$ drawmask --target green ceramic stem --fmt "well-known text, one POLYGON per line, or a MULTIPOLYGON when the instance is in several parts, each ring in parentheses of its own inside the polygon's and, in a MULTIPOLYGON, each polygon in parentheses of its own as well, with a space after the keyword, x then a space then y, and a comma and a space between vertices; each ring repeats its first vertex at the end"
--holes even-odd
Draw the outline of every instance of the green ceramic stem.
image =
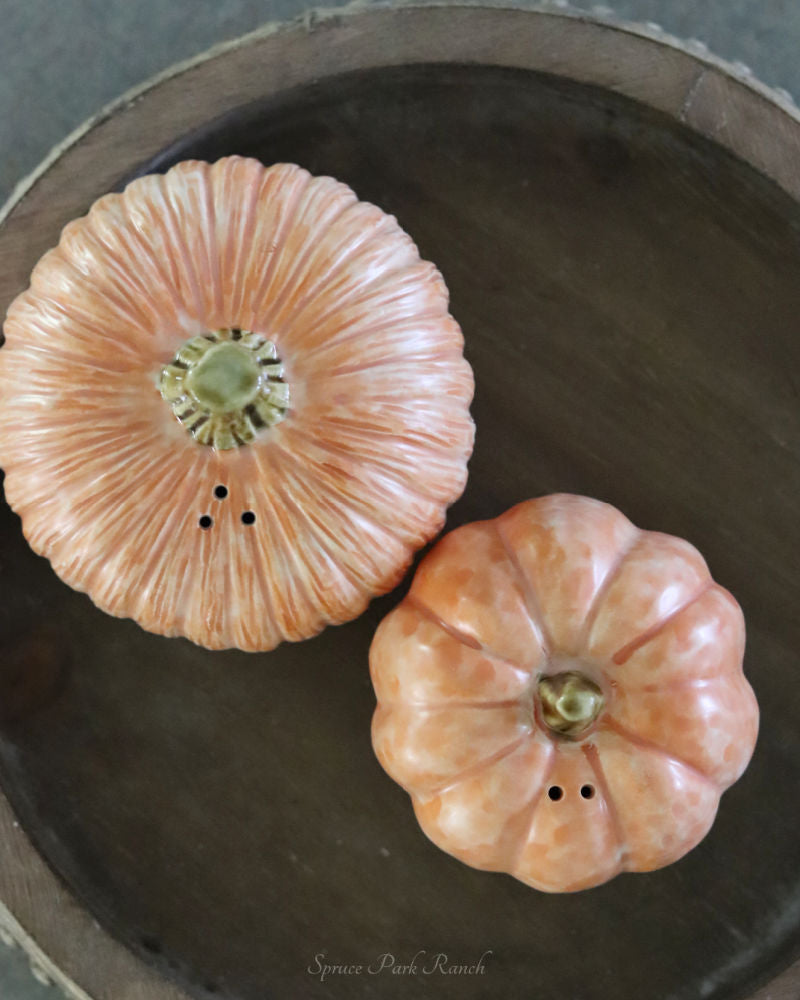
POLYGON ((185 383, 188 392, 198 404, 213 413, 225 413, 243 409, 252 402, 259 390, 259 366, 252 352, 233 343, 222 343, 207 352, 188 373, 185 383))
POLYGON ((198 444, 224 450, 248 444, 264 429, 272 426, 284 419, 289 409, 289 388, 283 377, 283 368, 274 345, 260 334, 236 328, 227 328, 192 337, 181 346, 174 359, 161 370, 158 383, 161 394, 179 421, 198 444))
POLYGON ((593 724, 602 710, 605 700, 600 687, 579 671, 567 671, 562 673, 542 677, 538 683, 538 695, 542 718, 551 731, 561 736, 574 739, 584 734, 593 724))

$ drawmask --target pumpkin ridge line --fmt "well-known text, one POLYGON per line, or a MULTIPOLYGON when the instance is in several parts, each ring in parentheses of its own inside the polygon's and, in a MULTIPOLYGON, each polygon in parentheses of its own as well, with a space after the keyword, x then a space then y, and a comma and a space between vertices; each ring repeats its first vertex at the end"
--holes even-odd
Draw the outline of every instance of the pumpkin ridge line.
POLYGON ((206 256, 208 260, 210 275, 210 284, 213 290, 214 305, 219 318, 224 312, 223 280, 215 202, 215 195, 216 179, 212 167, 206 163, 201 171, 203 179, 203 191, 205 204, 206 240, 206 256))
POLYGON ((717 585, 713 579, 709 578, 696 593, 673 609, 668 615, 645 630, 638 636, 612 654, 610 661, 617 666, 621 666, 636 652, 654 638, 677 617, 717 585))
MULTIPOLYGON (((317 275, 311 284, 313 269, 320 266, 317 255, 320 244, 316 243, 309 247, 298 264, 298 269, 302 270, 301 280, 302 290, 288 315, 295 320, 302 317, 303 313, 330 290, 331 284, 336 285, 344 276, 342 272, 353 265, 352 257, 357 255, 372 243, 380 240, 384 234, 384 227, 389 230, 387 223, 389 215, 380 220, 376 220, 376 226, 345 255, 341 253, 341 236, 339 243, 328 251, 329 255, 336 256, 337 262, 321 275, 317 275)), ((357 211, 361 205, 372 204, 359 202, 354 192, 350 189, 354 199, 342 206, 328 222, 328 235, 352 211, 357 211)), ((277 303, 276 315, 280 315, 280 309, 286 306, 287 295, 285 291, 277 303)))
MULTIPOLYGON (((271 234, 270 251, 267 255, 266 265, 256 288, 250 298, 250 310, 253 320, 252 325, 257 328, 261 325, 266 327, 267 323, 256 319, 261 316, 261 304, 272 285, 279 258, 285 248, 287 236, 296 221, 299 202, 311 183, 312 176, 302 168, 286 171, 284 163, 268 168, 263 175, 259 188, 259 203, 263 197, 265 189, 269 190, 271 178, 284 172, 287 178, 292 175, 303 181, 292 188, 289 198, 284 202, 273 234, 271 234)), ((251 261, 256 246, 252 246, 249 260, 251 261)))
MULTIPOLYGON (((177 468, 174 477, 178 482, 177 489, 172 493, 173 505, 150 544, 150 555, 142 567, 139 577, 140 594, 136 606, 136 615, 140 616, 144 614, 147 597, 147 586, 161 561, 166 554, 167 547, 163 545, 163 540, 178 535, 182 516, 190 509, 185 500, 195 487, 197 476, 192 473, 201 473, 201 469, 196 468, 200 463, 198 459, 188 473, 177 468)), ((164 488, 165 481, 161 480, 160 488, 164 488)), ((141 544, 138 536, 136 544, 141 544)), ((166 483, 171 481, 166 477, 166 483)), ((178 602, 176 606, 182 606, 178 602)))
MULTIPOLYGON (((391 439, 398 436, 394 430, 367 423, 363 417, 347 417, 339 415, 324 414, 316 419, 316 424, 324 423, 332 426, 336 430, 343 429, 351 433, 368 433, 374 437, 391 439)), ((405 427, 403 434, 403 439, 411 442, 415 445, 429 451, 446 453, 452 449, 453 444, 443 444, 441 439, 437 437, 423 426, 405 427)), ((469 428, 471 441, 474 430, 472 422, 469 428)))
MULTIPOLYGON (((240 646, 247 642, 252 634, 248 616, 231 619, 229 612, 232 606, 236 606, 232 597, 235 590, 238 574, 233 559, 222 557, 221 589, 224 601, 224 607, 219 617, 220 625, 218 635, 224 629, 228 637, 228 642, 236 646, 240 646)), ((224 553, 225 546, 220 544, 220 531, 214 531, 217 552, 222 548, 224 553)), ((232 517, 229 507, 221 517, 226 518, 232 517)), ((214 524, 219 524, 222 518, 215 518, 214 524)))
MULTIPOLYGON (((119 517, 117 503, 128 501, 140 486, 142 473, 160 464, 157 460, 147 458, 137 453, 132 462, 125 462, 126 471, 130 473, 123 483, 118 484, 113 493, 91 491, 91 484, 96 477, 88 476, 86 482, 86 492, 83 496, 84 505, 81 511, 73 518, 68 530, 64 530, 63 521, 58 531, 59 541, 53 542, 54 552, 58 552, 59 561, 63 560, 63 536, 71 537, 102 536, 108 532, 109 519, 118 521, 119 517), (101 516, 96 512, 99 506, 100 511, 106 505, 106 517, 101 516), (113 499, 115 507, 109 509, 107 503, 109 497, 113 499)), ((88 579, 94 586, 106 563, 100 564, 95 560, 88 579)), ((130 526, 137 512, 129 510, 123 522, 130 526)), ((104 601, 106 607, 119 606, 119 598, 115 601, 104 601)))
POLYGON ((578 644, 578 648, 585 648, 588 644, 591 633, 605 601, 612 587, 618 578, 626 561, 633 551, 637 547, 645 533, 642 529, 635 528, 632 538, 620 548, 596 592, 582 624, 578 644))
MULTIPOLYGON (((409 544, 390 528, 381 526, 374 516, 363 512, 338 490, 325 481, 312 461, 308 463, 315 473, 310 488, 312 495, 314 490, 324 495, 329 503, 335 507, 338 516, 345 512, 354 513, 368 521, 381 531, 393 538, 408 551, 409 544)), ((300 468, 302 482, 306 482, 308 469, 300 464, 300 460, 283 444, 273 443, 273 448, 282 460, 284 465, 288 464, 293 468, 300 468)), ((362 573, 362 578, 356 577, 356 586, 363 595, 365 588, 365 580, 376 580, 374 565, 367 560, 362 560, 362 569, 354 566, 352 570, 354 574, 362 573)), ((403 576, 411 557, 407 556, 403 570, 403 576)), ((294 427, 293 432, 298 430, 294 427)))
MULTIPOLYGON (((103 264, 114 276, 116 284, 127 282, 132 286, 144 308, 152 325, 147 331, 152 340, 160 318, 157 305, 154 309, 152 290, 148 288, 138 269, 126 268, 118 253, 103 236, 95 224, 96 217, 90 211, 81 230, 81 238, 93 246, 94 253, 100 252, 105 258, 103 264)), ((130 252, 125 238, 127 234, 122 230, 123 237, 122 242, 126 251, 130 252)))
POLYGON ((380 701, 381 706, 390 709, 403 708, 410 708, 435 711, 454 708, 458 709, 463 708, 486 709, 510 708, 523 703, 525 693, 518 697, 491 701, 481 701, 473 699, 455 700, 426 701, 394 699, 388 700, 382 697, 380 701))
MULTIPOLYGON (((399 472, 390 468, 382 459, 368 459, 369 465, 392 482, 400 486, 409 493, 429 504, 440 506, 442 501, 434 497, 428 496, 417 487, 409 482, 404 482, 399 472)), ((352 460, 355 456, 347 447, 335 443, 328 439, 316 439, 308 432, 299 427, 294 427, 294 434, 298 436, 335 456, 341 456, 352 460)), ((410 469, 409 475, 413 474, 410 469)))
MULTIPOLYGON (((143 482, 163 464, 160 456, 148 457, 146 453, 150 440, 146 439, 142 448, 135 444, 121 453, 111 448, 104 457, 105 461, 91 465, 81 478, 75 477, 76 486, 71 508, 82 522, 88 514, 95 524, 104 522, 119 516, 118 505, 128 500, 142 489, 143 482), (118 478, 113 487, 106 482, 101 490, 96 485, 98 479, 97 464, 102 464, 104 474, 110 466, 124 469, 124 477, 118 478), (113 508, 109 507, 108 500, 113 500, 113 508), (92 510, 101 512, 92 514, 92 510), (78 507, 84 508, 77 512, 78 507)), ((74 520, 71 529, 75 528, 74 520)))
MULTIPOLYGON (((136 296, 120 285, 115 269, 111 268, 115 280, 106 282, 103 286, 102 296, 126 325, 136 332, 136 337, 146 342, 152 339, 152 330, 150 324, 153 318, 148 304, 143 309, 136 296), (136 313, 137 309, 142 314, 137 318, 136 313)), ((74 253, 61 241, 57 249, 64 268, 72 273, 74 283, 84 291, 92 292, 97 289, 98 281, 97 277, 84 271, 74 259, 74 253)), ((115 347, 121 343, 119 336, 114 338, 115 347)), ((135 356, 140 356, 141 351, 135 350, 135 356)), ((110 339, 106 328, 106 340, 110 339)), ((95 258, 93 263, 100 263, 95 258)))
POLYGON ((520 841, 514 851, 513 857, 508 866, 508 871, 515 877, 519 878, 517 871, 520 865, 522 856, 530 840, 535 820, 536 813, 544 795, 557 761, 555 746, 551 744, 549 748, 549 757, 547 767, 542 779, 540 786, 524 808, 527 813, 526 820, 523 828, 524 832, 520 837, 520 841))
POLYGON ((549 658, 554 645, 547 628, 544 615, 534 587, 507 539, 498 518, 498 520, 491 522, 494 526, 507 558, 513 569, 520 587, 526 613, 541 648, 544 660, 549 658))
MULTIPOLYGON (((238 282, 237 297, 231 299, 232 307, 235 311, 234 316, 244 317, 248 302, 248 284, 247 277, 255 272, 258 260, 263 259, 263 250, 256 238, 260 218, 259 209, 264 192, 269 188, 268 174, 261 169, 257 184, 253 184, 252 200, 247 210, 247 217, 244 229, 239 234, 239 242, 234 260, 238 282)), ((270 251, 266 265, 267 271, 271 266, 274 253, 270 251)), ((251 309, 251 319, 255 319, 255 312, 251 309)), ((251 296, 249 303, 251 307, 253 301, 251 296)), ((263 165, 258 161, 258 168, 263 165)))
MULTIPOLYGON (((89 445, 95 457, 91 462, 82 461, 82 456, 65 457, 62 453, 40 447, 41 434, 32 442, 29 435, 20 435, 27 449, 26 460, 29 468, 35 471, 35 489, 26 490, 26 494, 38 494, 41 488, 39 482, 42 477, 54 478, 65 473, 74 479, 78 501, 86 492, 96 497, 98 503, 102 503, 106 492, 112 488, 106 483, 102 492, 92 487, 98 478, 98 465, 104 478, 110 465, 124 466, 130 480, 134 478, 130 473, 131 466, 135 466, 140 476, 142 470, 159 464, 160 459, 141 459, 143 452, 159 438, 149 427, 150 434, 142 441, 131 440, 129 431, 114 433, 102 428, 89 438, 89 445)), ((16 470, 6 474, 6 482, 17 480, 16 470)), ((62 422, 59 430, 69 426, 69 422, 62 422)), ((125 483, 119 483, 115 488, 115 497, 120 487, 125 483)), ((31 506, 30 502, 25 503, 26 508, 31 506)), ((78 432, 82 425, 77 423, 78 432)), ((77 433, 74 426, 71 433, 77 433)))
MULTIPOLYGON (((275 604, 270 587, 270 575, 266 556, 260 542, 260 535, 255 535, 254 556, 250 564, 253 569, 253 575, 258 581, 266 609, 266 615, 269 626, 270 635, 276 637, 279 643, 285 638, 283 631, 279 623, 275 604)), ((258 449, 253 449, 253 461, 256 465, 255 453, 258 449)))
MULTIPOLYGON (((336 247, 329 251, 329 255, 336 258, 337 263, 329 267, 325 273, 317 277, 313 285, 305 289, 299 299, 295 308, 289 314, 292 322, 299 322, 308 308, 331 290, 330 286, 338 283, 349 284, 353 275, 346 276, 342 273, 347 266, 353 267, 353 257, 363 253, 366 248, 386 237, 402 239, 402 232, 395 218, 384 215, 384 219, 376 219, 373 227, 369 233, 364 233, 355 246, 349 246, 346 256, 339 253, 341 246, 341 237, 336 247)), ((355 200, 345 205, 329 223, 331 228, 340 222, 347 213, 368 204, 375 208, 372 204, 355 200)), ((382 281, 384 274, 397 270, 400 266, 396 265, 365 282, 358 278, 356 287, 369 287, 382 281)), ((319 248, 317 243, 308 250, 303 262, 308 275, 308 268, 314 266, 313 256, 319 248)), ((323 320, 337 311, 334 305, 323 316, 323 320)), ((413 252, 419 252, 412 240, 413 252)), ((314 325, 320 326, 319 317, 314 325)))
MULTIPOLYGON (((187 303, 179 291, 180 277, 180 263, 168 252, 163 249, 170 246, 171 229, 163 224, 162 212, 156 210, 148 214, 157 236, 162 237, 162 249, 158 249, 158 241, 146 240, 134 218, 134 214, 141 210, 136 203, 140 200, 137 192, 141 191, 146 201, 152 197, 146 194, 147 188, 142 177, 130 183, 123 192, 106 196, 108 201, 103 210, 110 211, 107 206, 113 203, 118 206, 124 221, 118 228, 118 235, 122 240, 126 249, 138 263, 142 257, 149 259, 153 270, 160 277, 162 290, 169 296, 177 316, 186 309, 187 303), (170 239, 164 240, 165 235, 170 239)), ((89 218, 93 215, 90 209, 89 218)))
MULTIPOLYGON (((163 214, 157 211, 153 213, 154 221, 163 218, 166 232, 175 250, 180 261, 178 273, 179 278, 181 270, 189 285, 195 308, 195 319, 200 322, 205 313, 197 274, 193 264, 193 258, 182 232, 180 222, 177 216, 171 193, 165 183, 165 174, 155 178, 155 185, 165 210, 163 214)), ((146 189, 142 186, 143 194, 146 189)), ((186 307, 190 304, 185 302, 186 307)))
MULTIPOLYGON (((362 501, 329 482, 329 477, 325 477, 325 463, 305 455, 307 471, 311 471, 318 485, 329 494, 333 494, 339 504, 375 526, 381 532, 392 537, 407 551, 412 547, 412 542, 405 538, 394 528, 379 521, 376 510, 364 506, 362 501)), ((364 483, 340 468, 336 470, 344 474, 348 480, 351 488, 355 485, 356 489, 363 488, 364 483)), ((416 540, 420 537, 418 529, 405 527, 406 532, 416 540)), ((303 436, 299 427, 292 427, 295 436, 303 436)), ((306 436, 306 440, 321 448, 318 442, 314 441, 306 436)), ((283 453, 288 454, 288 449, 283 446, 278 446, 283 453)), ((414 540, 413 546, 415 549, 418 542, 414 540)))
POLYGON ((463 782, 476 776, 484 770, 514 753, 532 734, 533 730, 529 729, 504 747, 446 780, 445 784, 436 788, 426 796, 426 801, 441 796, 463 782))
MULTIPOLYGON (((139 262, 144 258, 149 261, 150 269, 161 278, 161 287, 171 300, 173 308, 178 315, 182 309, 184 304, 178 292, 171 267, 168 262, 161 261, 154 252, 154 248, 145 240, 139 228, 133 221, 129 205, 123 195, 112 195, 126 223, 117 227, 117 235, 126 251, 139 262), (168 272, 164 270, 165 266, 169 268, 168 272)), ((88 217, 91 218, 91 210, 88 217)))
MULTIPOLYGON (((443 306, 424 310, 411 316, 405 316, 401 319, 387 322, 385 318, 378 321, 363 325, 353 320, 344 321, 327 336, 323 346, 307 352, 309 356, 331 348, 337 351, 343 346, 349 346, 351 342, 360 338, 367 338, 388 327, 403 327, 411 325, 411 321, 416 325, 446 318, 449 316, 447 303, 443 306)), ((341 304, 333 304, 315 320, 315 327, 320 328, 338 313, 343 311, 341 304)), ((347 308, 364 305, 370 297, 363 294, 358 297, 347 301, 347 308)), ((409 269, 409 264, 388 269, 383 276, 387 280, 401 272, 409 269)), ((298 323, 302 317, 298 314, 292 314, 290 325, 298 323)), ((283 332, 287 322, 274 329, 277 337, 283 332)), ((461 334, 462 343, 461 350, 463 355, 463 334, 461 334)), ((374 289, 369 285, 370 294, 374 293, 374 289)), ((303 347, 302 342, 298 346, 299 350, 303 347)))
MULTIPOLYGON (((224 547, 218 530, 210 531, 194 529, 198 531, 195 552, 199 557, 198 575, 200 599, 194 598, 194 628, 200 620, 215 641, 219 641, 224 634, 226 642, 230 643, 229 621, 224 609, 227 601, 220 602, 216 585, 216 563, 221 547, 224 553, 224 547)), ((185 582, 193 575, 188 572, 184 576, 185 582)))
POLYGON ((711 777, 705 773, 699 768, 668 750, 628 729, 615 720, 610 714, 603 719, 602 727, 610 730, 633 745, 643 750, 653 752, 682 767, 712 786, 719 794, 722 790, 719 784, 711 777))
MULTIPOLYGON (((339 572, 360 593, 363 589, 363 582, 358 576, 353 568, 336 551, 334 547, 336 543, 335 537, 331 535, 324 523, 319 521, 314 515, 312 509, 308 510, 290 494, 294 491, 301 493, 304 499, 308 499, 308 492, 305 488, 301 478, 297 476, 286 461, 286 457, 292 458, 283 447, 277 444, 273 448, 275 461, 282 470, 291 489, 288 494, 288 500, 306 520, 312 527, 314 536, 339 572)), ((346 552, 346 546, 339 546, 339 553, 346 552)))
MULTIPOLYGON (((269 304, 266 317, 273 317, 271 321, 267 318, 265 325, 272 327, 275 323, 275 319, 285 307, 292 292, 303 286, 308 276, 308 269, 318 248, 318 241, 309 240, 300 257, 293 255, 290 268, 287 268, 281 288, 269 304)), ((340 182, 334 182, 337 188, 336 192, 330 191, 332 197, 339 197, 343 192, 337 189, 344 188, 349 195, 348 200, 336 210, 335 214, 325 221, 328 231, 335 225, 352 205, 357 203, 356 195, 348 186, 340 182)), ((289 316, 300 315, 308 304, 319 297, 314 291, 306 289, 298 295, 296 304, 291 310, 289 316)), ((321 182, 332 178, 310 176, 305 190, 322 187, 321 182)), ((303 206, 303 216, 313 202, 313 190, 303 206)), ((283 324, 278 324, 276 328, 280 329, 283 324)))
MULTIPOLYGON (((334 539, 326 531, 323 524, 319 523, 305 505, 297 501, 292 494, 292 490, 302 489, 302 483, 298 486, 298 479, 291 471, 287 471, 284 459, 285 451, 279 446, 274 449, 274 460, 278 468, 283 472, 286 482, 293 489, 285 489, 280 476, 275 476, 274 487, 286 508, 295 511, 294 520, 295 524, 305 525, 307 531, 329 560, 335 572, 348 583, 360 596, 364 591, 363 581, 359 579, 355 571, 345 561, 342 554, 346 550, 341 545, 339 555, 334 548, 334 539)), ((328 623, 332 623, 333 619, 330 608, 324 598, 320 598, 318 602, 325 613, 328 623)))
POLYGON ((657 694, 661 692, 691 688, 698 689, 709 686, 726 679, 731 675, 744 674, 740 667, 738 670, 728 671, 703 676, 679 678, 661 683, 650 683, 638 684, 625 682, 626 691, 638 692, 648 694, 657 694))
POLYGON ((618 844, 619 855, 617 873, 622 870, 627 870, 630 852, 624 830, 600 760, 597 748, 594 744, 584 744, 581 748, 595 776, 595 780, 601 791, 618 844))
MULTIPOLYGON (((312 574, 308 574, 311 579, 307 580, 305 575, 295 572, 293 576, 299 591, 303 596, 308 607, 312 609, 317 605, 319 609, 318 617, 322 619, 325 624, 330 623, 330 610, 325 604, 323 600, 316 600, 314 592, 314 578, 312 574)), ((272 481, 273 488, 284 510, 284 516, 293 530, 298 524, 297 511, 301 509, 293 501, 283 488, 280 475, 275 475, 272 481)), ((263 474, 261 462, 263 455, 256 454, 254 458, 255 463, 263 474)), ((281 529, 287 544, 290 540, 287 536, 287 528, 281 525, 281 529)), ((294 553, 296 566, 297 564, 297 544, 290 547, 294 553)), ((306 567, 310 570, 311 562, 304 560, 306 567)), ((281 457, 273 454, 273 462, 281 457)), ((338 567, 339 559, 333 563, 338 567)), ((276 463, 280 468, 280 460, 276 463)))
MULTIPOLYGON (((270 589, 270 574, 268 561, 259 539, 259 535, 255 535, 253 548, 256 555, 250 564, 253 568, 253 575, 258 580, 266 607, 270 635, 278 640, 272 643, 273 647, 286 638, 283 630, 278 622, 278 617, 272 593, 270 589)), ((253 449, 253 464, 259 465, 256 455, 257 449, 253 449)), ((271 523, 271 518, 266 519, 271 523)))
POLYGON ((414 592, 412 582, 412 589, 404 600, 425 617, 463 645, 471 649, 479 651, 486 656, 511 667, 515 670, 524 672, 530 675, 533 669, 501 655, 471 636, 445 620, 414 592))
POLYGON ((263 181, 263 172, 258 168, 258 182, 254 184, 249 172, 253 170, 252 161, 242 157, 243 162, 237 161, 220 169, 213 163, 210 174, 215 190, 215 197, 224 193, 229 182, 235 183, 240 171, 248 172, 248 197, 239 203, 235 227, 229 220, 225 228, 224 238, 220 240, 217 232, 220 273, 225 272, 228 277, 229 288, 228 299, 230 312, 231 326, 235 326, 233 319, 241 316, 242 311, 246 276, 250 273, 248 264, 253 245, 253 234, 257 213, 258 197, 263 181))
MULTIPOLYGON (((273 538, 277 532, 280 540, 284 565, 288 571, 287 575, 294 583, 298 597, 306 607, 297 609, 297 615, 292 608, 291 618, 295 628, 300 614, 306 615, 310 609, 314 610, 316 602, 312 600, 302 573, 303 560, 298 558, 297 546, 293 542, 286 523, 288 515, 282 495, 270 496, 270 490, 263 490, 262 499, 268 503, 273 517, 268 519, 272 526, 273 538), (283 518, 275 500, 280 500, 284 509, 283 518)), ((255 448, 253 452, 253 460, 260 474, 261 482, 270 482, 269 470, 264 467, 263 461, 265 457, 264 450, 255 448)), ((280 626, 276 619, 276 624, 285 637, 289 638, 285 629, 280 626)), ((276 476, 273 482, 273 491, 280 478, 276 476)), ((317 624, 316 629, 318 632, 321 626, 317 624)))
MULTIPOLYGON (((202 475, 202 458, 198 455, 189 470, 182 472, 182 487, 177 492, 177 498, 179 502, 174 505, 172 512, 167 518, 158 533, 156 541, 166 532, 171 530, 171 523, 181 509, 180 503, 185 493, 191 492, 197 481, 202 475)), ((164 548, 158 550, 155 541, 151 548, 151 556, 146 562, 140 575, 140 581, 144 581, 146 571, 148 580, 152 578, 169 551, 164 548), (155 555, 157 551, 160 558, 155 555)), ((173 607, 178 608, 184 608, 183 595, 188 584, 191 574, 185 571, 182 575, 182 584, 173 598, 173 607)), ((147 588, 143 586, 136 604, 136 614, 142 614, 147 588)), ((186 618, 185 614, 180 614, 178 618, 182 628, 186 618)), ((180 528, 176 528, 174 533, 177 534, 180 528)))
MULTIPOLYGON (((122 363, 108 368, 109 359, 103 359, 103 366, 90 354, 86 353, 97 341, 107 336, 107 327, 88 311, 74 304, 69 310, 47 290, 30 287, 24 307, 29 310, 38 309, 41 302, 50 313, 44 318, 36 318, 25 322, 26 329, 34 328, 36 338, 28 342, 19 341, 12 336, 10 347, 34 351, 56 361, 65 361, 115 375, 125 375, 141 368, 141 358, 121 338, 116 338, 114 346, 122 363), (52 346, 53 338, 52 324, 53 320, 61 327, 63 319, 72 322, 77 328, 77 334, 74 329, 69 333, 71 341, 77 341, 82 352, 64 349, 60 346, 52 346), (55 312, 59 317, 51 316, 55 312)), ((12 319, 12 324, 21 321, 12 319)))
POLYGON ((402 360, 397 357, 386 357, 366 363, 358 363, 329 369, 322 373, 304 378, 295 380, 297 384, 312 384, 341 376, 370 372, 377 369, 395 366, 402 370, 417 371, 418 366, 433 362, 445 361, 449 360, 458 361, 464 357, 460 349, 454 347, 436 351, 432 354, 408 355, 403 355, 402 360))
MULTIPOLYGON (((130 366, 121 368, 101 368, 90 356, 50 347, 49 333, 45 332, 43 340, 41 324, 29 323, 28 329, 33 329, 37 339, 22 343, 17 340, 15 336, 2 347, 5 353, 3 369, 0 377, 5 382, 9 377, 9 364, 13 356, 15 363, 27 363, 32 356, 38 365, 45 365, 49 363, 67 363, 71 366, 83 368, 94 374, 111 375, 127 374, 132 370, 130 366)), ((61 308, 61 317, 69 317, 89 331, 91 326, 76 313, 71 315, 61 308)), ((50 297, 38 291, 35 298, 49 306, 53 301, 50 297)), ((102 334, 102 329, 98 327, 93 332, 102 334)), ((41 377, 37 368, 34 373, 34 377, 41 377)))

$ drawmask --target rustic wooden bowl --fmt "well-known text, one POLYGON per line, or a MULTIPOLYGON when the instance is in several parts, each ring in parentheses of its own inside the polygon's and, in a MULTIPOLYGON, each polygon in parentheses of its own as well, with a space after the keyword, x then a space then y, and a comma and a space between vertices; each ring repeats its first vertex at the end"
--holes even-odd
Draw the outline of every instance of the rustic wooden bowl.
POLYGON ((664 37, 567 12, 428 6, 417 8, 354 8, 259 32, 160 79, 74 135, 14 197, 0 232, 0 303, 7 306, 65 223, 106 191, 183 158, 242 153, 335 175, 397 217, 448 280, 476 377, 477 444, 467 490, 448 524, 492 516, 523 498, 562 489, 614 502, 638 524, 689 537, 744 606, 750 630, 746 667, 762 707, 762 732, 752 767, 727 795, 709 838, 681 862, 651 875, 625 876, 574 897, 541 895, 504 876, 475 872, 438 851, 419 833, 406 796, 381 772, 370 751, 367 651, 374 628, 399 595, 377 601, 359 621, 270 654, 212 653, 103 615, 28 550, 15 515, 3 509, 0 626, 0 896, 7 906, 2 922, 72 995, 103 1000, 453 996, 594 1000, 795 999, 800 986, 800 932, 800 688, 799 677, 800 496, 800 117, 794 107, 723 64, 664 37), (317 960, 368 966, 388 951, 405 964, 422 949, 416 972, 313 975, 317 960), (445 976, 425 972, 439 951, 452 963, 473 964, 485 953, 485 974, 445 976))

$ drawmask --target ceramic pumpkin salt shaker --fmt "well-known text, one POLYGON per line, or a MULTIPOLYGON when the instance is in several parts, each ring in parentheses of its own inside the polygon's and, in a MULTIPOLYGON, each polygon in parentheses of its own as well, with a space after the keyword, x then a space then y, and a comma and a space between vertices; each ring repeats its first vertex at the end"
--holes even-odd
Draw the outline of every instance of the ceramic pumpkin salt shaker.
POLYGON ((415 551, 441 529, 447 507, 463 491, 474 430, 468 409, 474 384, 443 280, 390 215, 358 199, 346 185, 284 163, 267 168, 253 158, 229 157, 211 165, 192 160, 132 182, 122 194, 109 194, 64 229, 59 245, 38 262, 26 291, 9 308, 0 360, 0 455, 8 502, 21 517, 26 538, 64 580, 111 614, 132 617, 149 631, 186 637, 211 648, 269 649, 284 639, 299 640, 359 614, 373 596, 394 587, 415 551))
POLYGON ((739 778, 753 753, 758 724, 757 703, 742 670, 744 626, 740 607, 713 579, 695 547, 675 537, 638 529, 613 506, 583 497, 556 495, 521 503, 495 520, 466 525, 445 536, 421 563, 407 598, 382 621, 371 647, 370 668, 378 702, 373 724, 373 746, 384 769, 410 793, 421 828, 441 848, 476 868, 508 872, 537 889, 554 892, 581 890, 603 882, 620 872, 653 870, 679 859, 705 836, 714 820, 722 791, 739 778))

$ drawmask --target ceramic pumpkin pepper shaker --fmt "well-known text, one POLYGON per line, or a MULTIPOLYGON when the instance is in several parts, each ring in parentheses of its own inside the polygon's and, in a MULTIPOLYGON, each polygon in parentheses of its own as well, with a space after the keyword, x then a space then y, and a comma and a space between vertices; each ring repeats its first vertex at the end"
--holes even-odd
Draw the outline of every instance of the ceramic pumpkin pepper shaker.
POLYGON ((29 287, 9 308, 0 360, 0 456, 8 501, 21 517, 26 538, 64 580, 111 614, 132 617, 150 631, 187 637, 205 646, 263 650, 357 616, 372 597, 395 586, 416 550, 440 530, 447 506, 463 492, 474 429, 468 411, 474 384, 442 278, 390 215, 358 199, 347 186, 292 165, 265 167, 255 160, 232 156, 214 164, 183 162, 163 176, 146 176, 93 205, 87 216, 66 226, 58 246, 38 262, 29 287))
POLYGON ((744 627, 741 610, 730 594, 712 580, 704 560, 691 544, 664 534, 640 530, 612 506, 583 497, 557 495, 521 503, 497 519, 468 525, 445 536, 421 563, 407 598, 381 622, 370 651, 371 672, 378 702, 373 724, 373 746, 382 765, 410 794, 421 828, 439 846, 474 867, 508 872, 537 889, 555 892, 580 890, 603 882, 624 870, 647 871, 671 863, 695 846, 711 828, 722 791, 739 778, 752 755, 758 727, 757 703, 742 670, 744 627))

